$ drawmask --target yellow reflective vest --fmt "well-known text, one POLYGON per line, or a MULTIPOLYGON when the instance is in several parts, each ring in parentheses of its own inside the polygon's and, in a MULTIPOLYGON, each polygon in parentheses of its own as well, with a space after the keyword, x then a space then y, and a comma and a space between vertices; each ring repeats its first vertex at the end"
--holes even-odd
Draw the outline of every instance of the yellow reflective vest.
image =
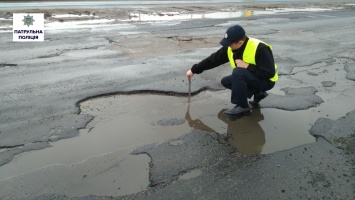
MULTIPOLYGON (((255 58, 256 52, 258 45, 260 42, 270 47, 271 50, 272 48, 272 46, 260 40, 253 38, 249 38, 244 51, 242 60, 247 63, 250 64, 256 65, 255 58)), ((230 64, 233 69, 236 68, 235 61, 233 57, 233 52, 231 48, 229 46, 227 51, 230 64)), ((278 75, 277 66, 275 63, 275 74, 272 78, 268 79, 273 82, 276 82, 278 79, 278 75)))

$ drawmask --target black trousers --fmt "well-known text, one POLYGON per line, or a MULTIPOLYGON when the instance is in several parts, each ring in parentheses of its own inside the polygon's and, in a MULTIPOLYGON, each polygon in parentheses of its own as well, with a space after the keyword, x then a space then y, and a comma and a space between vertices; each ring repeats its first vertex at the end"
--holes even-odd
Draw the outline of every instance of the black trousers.
POLYGON ((221 79, 222 85, 226 88, 231 89, 231 103, 236 104, 242 107, 248 107, 248 98, 251 98, 254 94, 258 94, 262 91, 268 91, 274 87, 275 83, 269 80, 261 79, 251 72, 244 68, 235 67, 233 70, 232 74, 221 79))

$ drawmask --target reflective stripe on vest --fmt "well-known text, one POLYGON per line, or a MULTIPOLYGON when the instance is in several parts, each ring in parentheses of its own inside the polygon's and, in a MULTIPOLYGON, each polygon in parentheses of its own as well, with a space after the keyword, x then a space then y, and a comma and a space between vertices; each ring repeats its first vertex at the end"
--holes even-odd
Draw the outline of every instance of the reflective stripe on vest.
MULTIPOLYGON (((255 58, 256 52, 258 45, 260 42, 270 47, 271 50, 272 48, 272 46, 257 39, 253 38, 249 38, 248 42, 243 53, 243 61, 249 64, 253 64, 256 65, 255 58)), ((235 61, 233 57, 233 52, 231 48, 229 46, 227 51, 230 64, 233 69, 236 68, 235 61)), ((275 74, 272 78, 268 79, 273 82, 276 82, 278 79, 278 73, 277 66, 275 63, 275 74)))

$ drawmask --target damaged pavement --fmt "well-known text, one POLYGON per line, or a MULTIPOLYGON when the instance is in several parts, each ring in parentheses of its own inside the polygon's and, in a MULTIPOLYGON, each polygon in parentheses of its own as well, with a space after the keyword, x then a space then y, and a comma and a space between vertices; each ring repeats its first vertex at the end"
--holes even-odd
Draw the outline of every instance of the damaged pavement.
MULTIPOLYGON (((327 11, 215 19, 200 19, 155 23, 120 21, 120 16, 107 26, 68 30, 54 30, 46 32, 46 41, 42 43, 13 43, 11 32, 0 32, 0 71, 0 102, 0 199, 220 199, 351 199, 355 196, 354 167, 355 103, 355 68, 353 35, 355 35, 353 6, 343 6, 342 9, 327 11), (285 147, 251 155, 243 153, 230 142, 233 135, 228 132, 228 128, 221 129, 205 120, 206 129, 188 124, 192 120, 186 115, 187 99, 187 84, 185 73, 192 65, 218 49, 218 43, 226 28, 237 23, 245 27, 248 35, 267 41, 273 45, 275 59, 280 69, 280 79, 267 98, 261 102, 260 108, 253 110, 254 118, 260 111, 265 117, 256 117, 254 123, 265 129, 263 122, 267 122, 270 127, 265 132, 261 143, 266 145, 291 142, 285 137, 272 140, 266 139, 275 132, 287 134, 307 129, 313 140, 289 148, 285 147), (119 148, 91 154, 87 152, 81 157, 57 163, 48 161, 65 154, 75 154, 81 148, 87 146, 87 151, 106 146, 98 141, 99 136, 89 142, 80 143, 83 137, 90 137, 111 117, 123 117, 117 120, 134 119, 138 111, 133 109, 131 114, 129 104, 132 100, 122 100, 116 105, 112 100, 98 109, 84 103, 94 99, 133 93, 153 93, 170 96, 167 102, 151 98, 149 106, 163 104, 163 109, 172 109, 169 102, 177 108, 182 105, 184 109, 166 111, 177 116, 164 116, 160 110, 146 108, 144 116, 152 130, 167 128, 159 136, 145 135, 145 130, 138 131, 143 135, 137 143, 106 138, 119 148), (66 153, 50 154, 40 153, 53 150, 60 144, 71 146, 66 153), (304 127, 293 127, 302 117, 308 125, 304 127), (33 169, 25 168, 37 162, 44 164, 33 169), (181 126, 173 136, 169 137, 170 130, 181 126), (108 115, 112 103, 118 111, 108 115), (285 118, 289 124, 276 123, 285 118), (106 108, 106 115, 97 114, 106 108), (28 163, 16 167, 27 159, 28 163), (31 159, 34 154, 39 160, 31 159)), ((216 114, 229 106, 229 93, 223 89, 219 81, 226 74, 230 73, 230 67, 226 65, 194 77, 192 84, 193 94, 190 114, 194 115, 199 107, 201 115, 213 115, 213 119, 230 123, 216 114)), ((135 134, 129 129, 115 127, 112 135, 121 134, 128 137, 135 134)), ((215 5, 203 12, 223 9, 215 5)), ((145 120, 131 122, 137 128, 145 120)), ((139 103, 143 96, 132 96, 139 103)), ((115 12, 111 10, 110 17, 114 17, 115 12)), ((198 115, 195 119, 205 119, 198 115)), ((147 103, 150 97, 144 97, 147 103)), ((1 11, 3 17, 7 12, 1 11)))

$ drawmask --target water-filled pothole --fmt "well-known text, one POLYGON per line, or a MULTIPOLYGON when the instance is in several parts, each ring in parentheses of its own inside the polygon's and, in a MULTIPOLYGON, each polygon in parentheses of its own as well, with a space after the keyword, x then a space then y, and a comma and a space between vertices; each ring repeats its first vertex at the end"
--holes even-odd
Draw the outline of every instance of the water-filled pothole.
POLYGON ((97 116, 89 125, 95 127, 92 131, 99 133, 114 131, 111 136, 122 138, 131 137, 130 140, 126 139, 126 144, 134 145, 156 141, 157 142, 176 137, 188 132, 193 129, 230 135, 228 142, 242 152, 249 154, 256 154, 261 153, 265 154, 287 149, 307 143, 313 142, 314 138, 310 135, 308 131, 313 123, 314 117, 307 117, 309 110, 295 111, 287 111, 275 109, 266 109, 254 108, 251 115, 245 116, 235 120, 223 114, 224 109, 234 107, 229 102, 230 96, 230 92, 226 90, 220 91, 205 91, 192 98, 190 104, 187 97, 166 96, 141 94, 124 96, 126 95, 122 95, 92 99, 81 104, 82 114, 87 114, 97 116), (132 130, 127 132, 124 130, 132 130))
MULTIPOLYGON (((19 155, 11 162, 0 168, 0 180, 36 169, 61 163, 69 165, 85 161, 86 159, 114 152, 125 152, 119 157, 132 157, 127 150, 136 148, 145 144, 161 142, 178 137, 195 129, 224 134, 230 134, 228 142, 242 153, 251 154, 267 154, 312 142, 315 140, 308 132, 315 120, 309 110, 299 111, 287 111, 275 109, 266 109, 254 108, 251 115, 245 116, 235 121, 231 121, 223 114, 223 110, 234 106, 230 103, 230 91, 222 90, 220 91, 205 91, 191 98, 191 103, 188 102, 188 97, 165 96, 149 94, 120 95, 91 99, 80 104, 81 114, 94 115, 95 119, 88 124, 86 129, 81 130, 78 137, 59 141, 51 143, 52 147, 41 150, 23 153, 19 155)), ((144 176, 140 181, 144 184, 136 184, 136 188, 130 189, 136 192, 144 189, 141 185, 146 185, 148 176, 144 176)), ((135 175, 139 169, 148 175, 149 171, 145 168, 126 169, 125 173, 135 175)), ((86 191, 74 191, 84 196, 86 191)), ((55 180, 50 184, 56 185, 55 180)), ((180 144, 171 143, 172 146, 180 144)))

